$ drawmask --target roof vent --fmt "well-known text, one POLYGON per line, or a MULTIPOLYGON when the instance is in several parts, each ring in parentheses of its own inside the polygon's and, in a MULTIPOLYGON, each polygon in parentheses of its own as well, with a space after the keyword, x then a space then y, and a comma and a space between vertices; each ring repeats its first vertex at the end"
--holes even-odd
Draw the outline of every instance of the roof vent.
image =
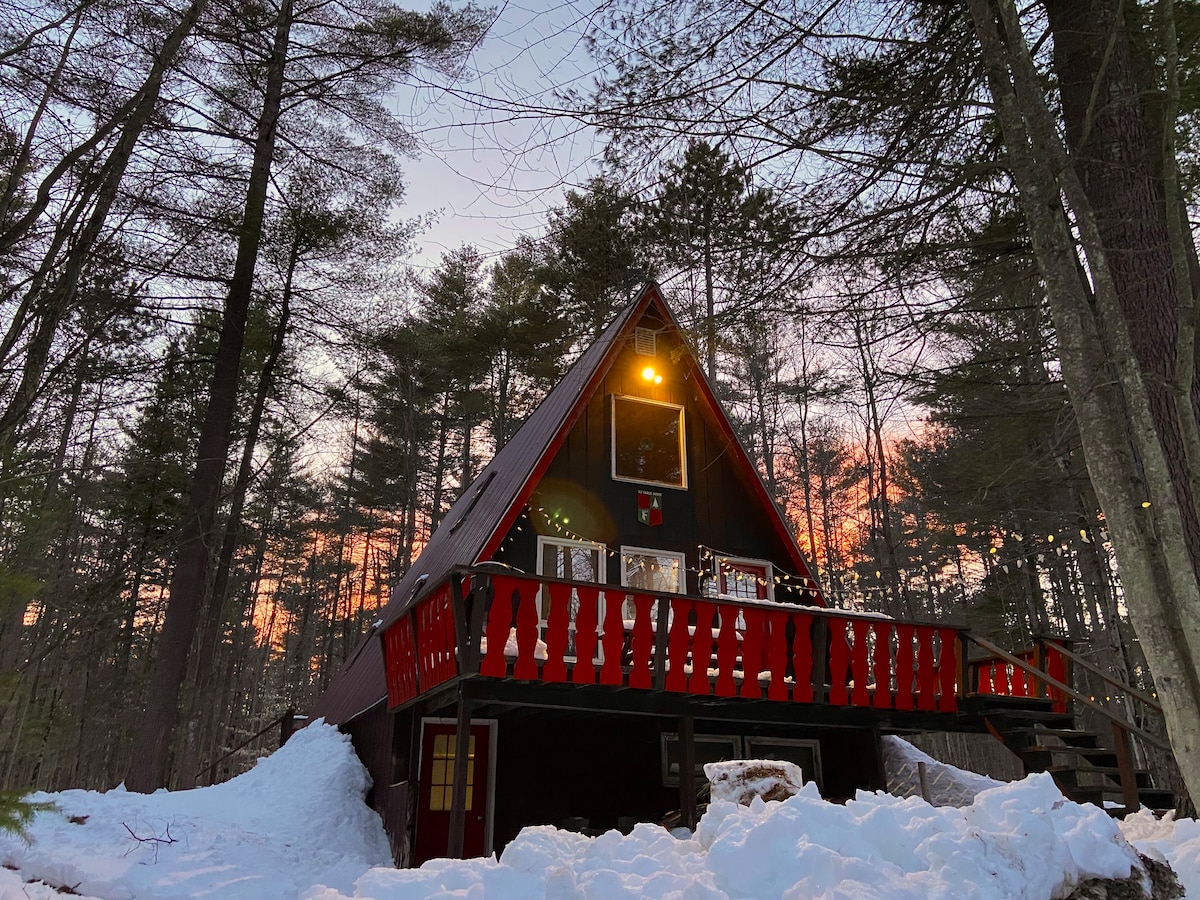
POLYGON ((634 334, 634 348, 636 353, 641 355, 652 356, 656 355, 656 331, 651 329, 636 327, 634 334))

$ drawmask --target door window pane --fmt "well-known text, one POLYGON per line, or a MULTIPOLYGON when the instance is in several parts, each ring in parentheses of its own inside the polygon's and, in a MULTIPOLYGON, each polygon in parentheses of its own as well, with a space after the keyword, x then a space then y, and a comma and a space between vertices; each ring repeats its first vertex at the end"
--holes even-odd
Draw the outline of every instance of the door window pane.
MULTIPOLYGON (((456 735, 438 734, 434 736, 430 782, 430 811, 448 811, 452 809, 456 735)), ((471 735, 469 740, 466 782, 466 796, 465 809, 472 809, 475 753, 475 736, 471 735)))

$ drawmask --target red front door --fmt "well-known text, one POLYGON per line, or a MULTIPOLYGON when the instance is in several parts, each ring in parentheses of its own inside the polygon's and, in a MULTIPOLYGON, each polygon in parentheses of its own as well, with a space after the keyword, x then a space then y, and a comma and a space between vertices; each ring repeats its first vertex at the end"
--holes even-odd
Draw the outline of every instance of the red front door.
MULTIPOLYGON (((454 722, 423 721, 419 779, 418 803, 413 865, 419 865, 428 859, 446 857, 449 840, 456 749, 456 726, 454 722)), ((490 804, 489 766, 491 723, 473 723, 470 730, 466 783, 466 813, 463 852, 465 858, 484 856, 489 850, 487 845, 490 804)))

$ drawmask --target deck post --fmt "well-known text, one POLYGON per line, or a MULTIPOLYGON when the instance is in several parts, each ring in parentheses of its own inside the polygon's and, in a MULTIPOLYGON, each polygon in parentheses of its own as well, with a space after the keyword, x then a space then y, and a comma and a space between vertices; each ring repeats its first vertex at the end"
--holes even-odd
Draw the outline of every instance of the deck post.
POLYGON ((680 803, 682 826, 694 831, 697 824, 696 788, 695 779, 695 759, 694 720, 690 713, 685 713, 679 721, 680 779, 680 803))
POLYGON ((667 652, 671 602, 667 597, 659 596, 657 600, 655 641, 654 648, 654 656, 652 661, 654 684, 654 690, 660 692, 665 690, 666 677, 668 668, 667 652))
POLYGON ((470 636, 470 630, 466 602, 462 589, 462 575, 452 570, 450 577, 450 589, 453 619, 455 630, 455 646, 456 668, 458 674, 464 674, 470 636))
POLYGON ((1117 758, 1121 791, 1127 814, 1135 813, 1140 807, 1140 801, 1133 764, 1129 732, 1119 722, 1112 722, 1112 728, 1117 758))
POLYGON ((963 632, 961 629, 956 636, 958 660, 958 694, 960 701, 976 691, 977 685, 971 685, 972 671, 968 657, 968 646, 963 632))
POLYGON ((453 859, 462 859, 465 837, 467 779, 468 769, 471 716, 471 706, 466 699, 461 682, 458 687, 454 766, 451 813, 447 851, 447 857, 453 859))
POLYGON ((812 666, 811 670, 812 702, 816 704, 828 703, 829 693, 828 681, 829 677, 829 657, 828 622, 823 616, 813 616, 811 645, 812 649, 812 666))
POLYGON ((294 732, 295 726, 296 713, 295 709, 289 707, 282 715, 280 721, 280 730, 279 747, 284 746, 294 732))
MULTIPOLYGON (((1034 668, 1041 672, 1049 674, 1049 663, 1046 643, 1040 635, 1033 635, 1034 647, 1034 668)), ((1044 681, 1034 677, 1032 686, 1034 696, 1041 698, 1049 697, 1049 692, 1044 681)))
MULTIPOLYGON (((422 751, 424 703, 418 699, 411 707, 411 725, 408 741, 405 776, 407 781, 407 793, 404 812, 404 838, 394 848, 394 856, 397 866, 404 867, 410 866, 413 856, 416 820, 420 798, 420 755, 422 751)), ((395 717, 392 728, 396 727, 395 717)), ((398 737, 394 732, 394 741, 398 737)))

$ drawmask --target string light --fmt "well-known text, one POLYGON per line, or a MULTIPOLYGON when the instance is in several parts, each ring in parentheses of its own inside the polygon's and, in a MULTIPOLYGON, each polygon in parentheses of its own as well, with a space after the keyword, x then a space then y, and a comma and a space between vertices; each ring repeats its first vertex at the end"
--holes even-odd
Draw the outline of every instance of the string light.
MULTIPOLYGON (((564 526, 569 524, 569 517, 562 516, 561 512, 530 504, 526 510, 531 519, 534 514, 541 515, 547 525, 552 525, 556 533, 561 537, 603 548, 608 558, 616 558, 621 554, 564 526)), ((813 597, 819 596, 816 582, 804 576, 793 576, 786 573, 774 573, 772 577, 754 577, 753 582, 759 586, 783 585, 813 597)), ((834 583, 824 592, 830 597, 845 596, 847 581, 860 596, 886 595, 885 588, 860 585, 860 572, 854 571, 836 576, 836 581, 844 586, 839 590, 834 583)), ((738 558, 698 543, 697 554, 700 561, 700 567, 683 567, 682 571, 700 576, 709 576, 714 574, 710 569, 713 561, 723 558, 738 558)), ((998 558, 1003 552, 1003 546, 989 546, 986 554, 1005 574, 1010 574, 1014 565, 1019 571, 1029 559, 1024 554, 1004 560, 998 558)), ((1068 549, 1061 534, 1050 533, 1045 537, 1048 544, 1058 543, 1053 549, 1056 556, 1062 558, 1068 549)), ((1094 544, 1087 529, 1079 528, 1080 543, 1094 544)), ((922 564, 916 577, 930 577, 932 571, 928 565, 922 564)), ((1010 538, 1023 543, 1024 534, 1012 533, 1010 538)), ((913 572, 898 572, 900 578, 912 578, 917 570, 913 572)), ((1037 554, 1033 559, 1039 563, 1046 563, 1045 554, 1037 554)), ((1108 541, 1107 532, 1101 528, 1098 533, 1101 541, 1108 541)), ((525 526, 518 522, 513 531, 524 534, 525 526)), ((882 578, 882 570, 875 569, 875 578, 882 578)))

